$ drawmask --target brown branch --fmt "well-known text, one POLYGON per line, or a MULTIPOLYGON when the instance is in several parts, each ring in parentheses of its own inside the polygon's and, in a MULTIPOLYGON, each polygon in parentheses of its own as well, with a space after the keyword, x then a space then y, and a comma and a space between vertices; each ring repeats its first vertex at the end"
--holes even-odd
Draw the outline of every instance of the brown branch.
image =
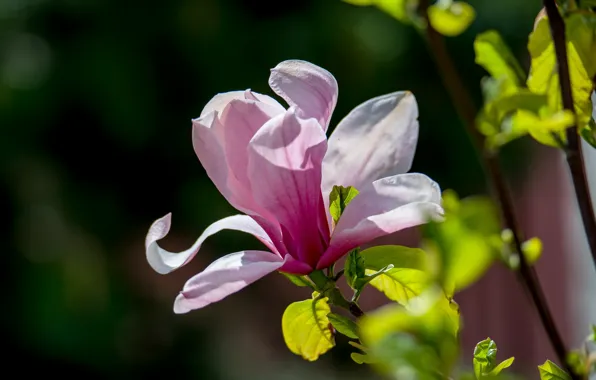
POLYGON ((515 214, 512 198, 503 174, 497 157, 485 151, 484 137, 476 128, 475 121, 477 113, 470 95, 464 85, 446 48, 443 36, 433 28, 428 19, 429 0, 420 0, 420 9, 427 25, 426 31, 429 45, 441 74, 445 86, 448 91, 457 111, 474 143, 485 170, 493 198, 497 201, 500 206, 503 224, 512 231, 515 249, 518 254, 520 262, 519 277, 529 294, 538 313, 545 330, 558 357, 560 363, 570 370, 566 361, 566 349, 549 309, 534 268, 528 265, 522 250, 523 234, 515 214))
MULTIPOLYGON (((578 203, 585 231, 594 263, 596 267, 596 221, 583 159, 581 142, 578 133, 578 127, 576 126, 567 129, 567 134, 566 159, 573 182, 576 196, 578 203)), ((566 38, 566 30, 564 21, 558 9, 554 0, 544 0, 543 2, 548 18, 555 50, 556 59, 558 68, 560 89, 564 109, 568 110, 575 113, 572 89, 569 71, 566 38)))

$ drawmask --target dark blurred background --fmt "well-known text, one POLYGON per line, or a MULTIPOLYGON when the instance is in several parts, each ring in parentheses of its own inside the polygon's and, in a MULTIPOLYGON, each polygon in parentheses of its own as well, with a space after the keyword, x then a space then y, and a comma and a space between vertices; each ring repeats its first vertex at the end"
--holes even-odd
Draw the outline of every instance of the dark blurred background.
MULTIPOLYGON (((372 7, 355 7, 337 0, 311 0, 268 2, 229 0, 172 0, 163 2, 100 0, 0 0, 0 139, 1 175, 0 202, 8 223, 2 230, 2 323, 8 368, 21 361, 20 372, 95 378, 155 378, 187 376, 198 379, 326 379, 375 378, 368 368, 351 363, 345 339, 316 363, 307 363, 284 348, 280 319, 286 305, 310 295, 274 274, 217 304, 186 315, 174 315, 172 302, 186 280, 216 258, 231 252, 260 246, 251 236, 225 231, 209 239, 191 265, 164 277, 152 271, 144 258, 144 235, 153 220, 173 211, 173 229, 162 245, 171 250, 186 248, 211 222, 235 212, 208 179, 191 146, 191 121, 215 93, 247 89, 272 95, 267 83, 269 69, 285 59, 306 59, 331 71, 339 81, 340 97, 332 121, 333 126, 356 105, 372 97, 398 90, 412 90, 419 102, 421 130, 413 171, 425 172, 444 188, 453 188, 463 196, 486 191, 482 171, 446 93, 421 35, 372 7)), ((489 335, 497 340, 502 356, 522 355, 513 367, 520 373, 531 371, 552 352, 515 277, 496 267, 485 279, 460 295, 464 318, 464 364, 470 365, 473 344, 489 335)), ((542 214, 535 223, 530 220, 536 209, 559 210, 558 156, 523 139, 506 148, 503 162, 520 203, 525 223, 559 241, 557 214, 542 214), (543 183, 531 178, 540 171, 543 183)), ((484 73, 474 62, 473 41, 475 34, 493 28, 500 31, 524 66, 528 67, 526 41, 541 3, 537 0, 473 0, 479 17, 465 34, 447 41, 477 105, 481 105, 479 82, 484 73)), ((565 331, 574 335, 565 302, 564 259, 545 259, 539 268, 550 277, 549 267, 560 275, 549 293, 565 331)), ((407 234, 392 242, 416 244, 415 237, 407 234)), ((368 308, 386 301, 371 293, 368 308)))

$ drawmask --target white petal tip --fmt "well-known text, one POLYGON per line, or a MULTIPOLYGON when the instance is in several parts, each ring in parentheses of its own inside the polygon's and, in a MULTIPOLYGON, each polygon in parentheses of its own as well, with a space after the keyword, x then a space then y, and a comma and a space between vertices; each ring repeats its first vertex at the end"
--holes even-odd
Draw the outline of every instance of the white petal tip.
POLYGON ((185 314, 191 311, 192 309, 187 306, 189 305, 186 305, 187 301, 183 294, 181 292, 176 298, 174 303, 173 310, 175 314, 185 314))

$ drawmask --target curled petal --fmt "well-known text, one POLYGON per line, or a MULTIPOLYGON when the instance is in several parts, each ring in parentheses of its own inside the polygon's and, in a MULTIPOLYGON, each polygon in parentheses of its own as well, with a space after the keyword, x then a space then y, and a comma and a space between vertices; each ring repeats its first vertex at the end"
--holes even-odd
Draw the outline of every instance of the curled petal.
POLYGON ((171 224, 171 212, 152 224, 146 237, 145 243, 147 260, 153 269, 160 274, 166 274, 184 265, 190 261, 199 250, 203 242, 210 236, 224 229, 243 231, 253 235, 262 242, 270 249, 277 252, 272 242, 261 226, 250 217, 245 215, 236 215, 224 218, 210 225, 200 236, 190 248, 182 252, 176 253, 170 252, 160 247, 157 242, 168 234, 171 224))
POLYGON ((326 131, 333 111, 337 102, 338 90, 337 82, 331 73, 322 68, 305 61, 297 60, 289 60, 280 63, 272 70, 269 80, 270 87, 291 106, 297 107, 298 116, 302 118, 315 118, 326 131))
POLYGON ((285 113, 274 118, 259 130, 249 144, 249 154, 248 171, 253 195, 256 202, 276 217, 282 229, 286 246, 294 258, 313 266, 330 238, 320 190, 321 172, 321 163, 326 150, 326 137, 318 122, 313 119, 304 120, 297 117, 292 108, 285 113))
MULTIPOLYGON (((236 176, 230 164, 234 165, 237 161, 235 157, 229 157, 226 148, 230 150, 237 145, 232 139, 236 138, 248 144, 247 134, 251 134, 250 128, 256 128, 250 120, 240 125, 239 130, 235 138, 233 131, 226 132, 217 112, 214 111, 201 118, 193 120, 193 146, 196 153, 207 174, 219 191, 233 207, 249 215, 258 215, 269 221, 273 220, 273 217, 255 203, 245 174, 236 176)), ((228 105, 225 112, 232 120, 237 113, 227 109, 236 109, 228 105)), ((240 151, 235 153, 241 155, 246 159, 246 147, 244 152, 240 151)), ((280 229, 275 224, 272 229, 280 229)), ((241 102, 237 99, 232 102, 241 102)), ((226 127, 230 129, 230 124, 226 127)))
POLYGON ((182 291, 177 297, 174 304, 174 312, 180 314, 204 307, 242 289, 248 285, 281 267, 285 263, 278 255, 264 251, 243 251, 227 255, 213 262, 202 272, 196 275, 186 282, 182 291))
POLYGON ((391 175, 405 173, 410 170, 418 138, 418 111, 416 99, 411 92, 396 92, 371 99, 358 106, 347 115, 338 125, 329 138, 329 147, 323 163, 323 176, 322 189, 324 196, 328 195, 334 185, 346 186, 354 186, 359 190, 374 181, 391 175))
POLYGON ((376 181, 362 190, 345 209, 333 233, 329 247, 317 265, 318 270, 329 266, 350 250, 375 239, 398 231, 434 220, 442 220, 443 210, 441 206, 441 195, 439 186, 426 175, 415 173, 407 173, 384 178, 376 181))

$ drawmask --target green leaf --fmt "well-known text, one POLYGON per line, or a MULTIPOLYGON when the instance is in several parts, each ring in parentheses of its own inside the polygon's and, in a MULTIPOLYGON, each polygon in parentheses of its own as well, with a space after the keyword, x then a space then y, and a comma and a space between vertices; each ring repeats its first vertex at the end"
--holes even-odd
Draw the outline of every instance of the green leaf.
MULTIPOLYGON (((566 30, 568 59, 574 107, 580 131, 591 121, 592 105, 590 97, 594 87, 592 80, 596 74, 596 29, 594 25, 596 15, 573 14, 565 20, 566 30)), ((562 105, 554 46, 551 36, 547 17, 543 17, 537 24, 529 38, 528 47, 531 57, 531 63, 530 74, 527 81, 528 88, 535 93, 547 95, 550 109, 553 113, 562 110, 562 105)))
MULTIPOLYGON (((403 305, 407 305, 411 299, 420 295, 430 284, 430 277, 428 273, 417 269, 405 268, 393 268, 379 275, 370 281, 370 285, 382 292, 390 299, 403 305)), ((367 270, 366 274, 374 274, 373 270, 367 270)))
POLYGON ((495 367, 492 371, 488 373, 488 376, 495 376, 499 375, 501 371, 509 367, 513 364, 514 360, 514 356, 509 358, 503 361, 495 367))
POLYGON ((358 327, 355 322, 346 317, 337 314, 331 313, 327 315, 330 322, 337 331, 346 336, 353 339, 359 339, 358 332, 358 327))
POLYGON ((345 262, 344 273, 347 282, 351 287, 355 289, 357 279, 365 277, 365 263, 364 258, 359 254, 359 249, 355 249, 350 251, 345 262))
POLYGON ((303 276, 300 276, 280 271, 279 273, 283 275, 289 280, 296 285, 301 287, 305 287, 307 286, 312 288, 313 287, 311 283, 303 276))
POLYGON ((543 247, 542 242, 539 238, 535 237, 525 241, 522 245, 522 251, 527 262, 531 265, 535 263, 541 256, 543 247))
POLYGON ((459 313, 441 291, 429 291, 420 296, 406 307, 392 304, 380 308, 366 315, 359 322, 361 339, 368 349, 368 353, 378 366, 391 374, 395 375, 401 371, 412 372, 417 378, 426 379, 431 378, 436 372, 449 373, 457 359, 458 346, 457 333, 459 322, 459 313))
POLYGON ((596 325, 592 325, 591 327, 592 329, 592 333, 590 337, 589 336, 589 340, 596 343, 596 325))
POLYGON ((503 244, 500 237, 500 225, 497 210, 489 197, 473 196, 460 201, 453 191, 448 190, 443 193, 443 203, 445 211, 445 220, 440 223, 429 223, 423 227, 425 238, 423 242, 425 251, 440 261, 442 271, 440 275, 442 284, 448 295, 465 288, 479 279, 496 259, 502 256, 503 244))
POLYGON ((337 223, 340 217, 349 203, 356 197, 359 193, 357 189, 351 186, 347 187, 339 186, 334 186, 330 194, 330 213, 333 219, 334 223, 337 223))
POLYGON ((481 379, 485 374, 490 372, 494 368, 496 359, 497 349, 496 343, 492 339, 488 338, 476 344, 474 352, 473 364, 474 370, 475 375, 477 379, 481 379))
POLYGON ((431 5, 428 9, 428 15, 431 25, 440 33, 446 36, 457 36, 464 32, 471 24, 474 20, 476 15, 474 8, 468 3, 460 1, 443 0, 431 5))
POLYGON ((565 140, 564 131, 568 128, 573 126, 575 122, 574 114, 571 111, 565 110, 558 111, 554 113, 550 113, 548 109, 544 108, 538 114, 525 110, 517 110, 513 116, 511 121, 514 129, 528 133, 537 141, 545 145, 559 147, 565 140), (553 138, 554 132, 559 136, 558 139, 553 138))
POLYGON ((572 380, 571 376, 551 361, 547 360, 544 364, 538 366, 539 371, 541 380, 572 380))
POLYGON ((364 261, 367 269, 380 270, 392 264, 396 268, 408 268, 424 270, 427 265, 427 260, 426 253, 421 249, 395 245, 384 245, 382 246, 377 246, 361 251, 360 254, 364 261))
POLYGON ((370 358, 370 356, 366 354, 356 353, 351 353, 351 356, 352 360, 358 364, 370 364, 375 362, 370 358))
MULTIPOLYGON (((559 140, 564 140, 564 130, 573 125, 575 119, 570 111, 561 110, 554 112, 549 108, 547 95, 534 93, 526 89, 514 87, 504 88, 498 87, 495 94, 491 94, 492 99, 486 103, 477 118, 477 125, 480 132, 487 136, 487 144, 489 148, 494 149, 529 133, 538 141, 546 145, 558 147, 560 142, 553 138, 553 133, 559 133, 559 140)), ((503 81, 502 86, 506 85, 507 81, 503 81)))
POLYGON ((566 359, 568 365, 575 374, 581 376, 579 377, 585 378, 587 366, 586 359, 585 355, 581 351, 577 350, 573 350, 568 353, 566 359))
MULTIPOLYGON (((596 123, 593 118, 589 123, 584 126, 580 128, 580 134, 587 143, 589 144, 594 148, 596 148, 596 123)), ((594 111, 594 117, 596 117, 596 111, 594 111)))
POLYGON ((474 41, 474 48, 476 56, 475 62, 481 66, 495 79, 503 79, 509 81, 515 86, 519 86, 525 82, 525 74, 517 60, 498 32, 490 29, 489 31, 479 34, 474 41))
POLYGON ((311 361, 317 360, 319 356, 325 353, 335 345, 334 337, 329 327, 330 322, 327 316, 331 311, 326 298, 320 298, 316 300, 311 299, 292 303, 286 309, 282 317, 282 330, 285 342, 289 349, 294 353, 301 356, 305 359, 311 361))
POLYGON ((359 6, 367 6, 374 5, 383 11, 387 13, 396 19, 402 22, 408 22, 408 8, 409 3, 412 3, 412 0, 342 0, 348 3, 359 6))

